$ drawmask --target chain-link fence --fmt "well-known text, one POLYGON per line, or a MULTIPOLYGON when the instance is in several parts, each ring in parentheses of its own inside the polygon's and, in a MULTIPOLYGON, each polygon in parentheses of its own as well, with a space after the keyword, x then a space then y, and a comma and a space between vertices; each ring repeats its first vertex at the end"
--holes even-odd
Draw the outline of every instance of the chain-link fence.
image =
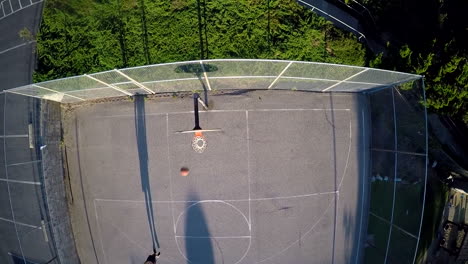
POLYGON ((427 164, 427 131, 424 88, 422 76, 398 72, 353 66, 310 62, 267 60, 225 59, 182 62, 144 66, 103 72, 61 79, 28 85, 8 90, 6 92, 64 103, 76 103, 89 100, 143 94, 149 94, 200 91, 212 91, 230 89, 247 89, 252 90, 263 89, 292 90, 322 92, 348 92, 359 93, 363 92, 367 95, 371 122, 371 166, 368 180, 370 187, 367 237, 361 245, 365 247, 364 263, 414 263, 419 242, 424 205, 427 164))
POLYGON ((370 195, 370 203, 366 246, 365 263, 415 263, 419 241, 425 198, 425 190, 427 174, 427 138, 425 102, 423 80, 419 79, 385 89, 373 92, 369 94, 372 133, 370 195))
POLYGON ((87 100, 139 94, 149 94, 201 90, 248 89, 275 89, 298 90, 325 92, 356 92, 385 87, 398 83, 406 82, 420 78, 420 76, 405 73, 361 67, 323 63, 271 60, 255 60, 226 59, 222 60, 209 60, 172 63, 144 66, 103 72, 61 79, 28 85, 8 90, 8 92, 65 103, 73 103, 87 100))

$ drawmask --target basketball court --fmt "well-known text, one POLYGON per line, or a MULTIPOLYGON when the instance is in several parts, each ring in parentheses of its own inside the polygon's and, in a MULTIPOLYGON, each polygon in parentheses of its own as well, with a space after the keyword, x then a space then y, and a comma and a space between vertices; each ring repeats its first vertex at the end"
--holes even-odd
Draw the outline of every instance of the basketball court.
POLYGON ((89 105, 66 111, 63 122, 71 205, 72 223, 78 250, 82 263, 143 263, 154 247, 161 251, 160 263, 222 263, 231 264, 256 263, 358 263, 362 256, 367 217, 366 182, 368 146, 366 100, 362 94, 300 92, 296 91, 252 91, 244 93, 214 93, 209 95, 208 111, 200 103, 199 124, 203 134, 189 132, 196 127, 193 95, 141 98, 89 105), (187 175, 181 175, 181 168, 189 169, 187 175), (194 136, 202 136, 194 141, 194 136))

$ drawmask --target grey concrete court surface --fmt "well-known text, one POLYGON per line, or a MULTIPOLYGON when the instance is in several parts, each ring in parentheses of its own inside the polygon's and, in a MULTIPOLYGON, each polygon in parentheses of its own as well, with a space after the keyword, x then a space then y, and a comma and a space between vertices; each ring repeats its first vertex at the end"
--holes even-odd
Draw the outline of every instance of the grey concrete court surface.
POLYGON ((210 110, 200 112, 200 126, 204 129, 219 129, 223 131, 203 133, 208 145, 203 153, 196 153, 191 146, 192 134, 181 134, 176 132, 194 128, 193 100, 190 96, 138 98, 133 101, 127 100, 95 104, 88 104, 65 111, 64 120, 65 141, 71 200, 71 217, 77 247, 82 263, 142 263, 155 246, 162 252, 158 263, 358 263, 361 258, 365 239, 367 210, 366 191, 368 119, 363 94, 332 94, 286 91, 251 91, 246 93, 214 94, 209 95, 210 110), (190 174, 184 177, 179 174, 182 167, 190 168, 190 174))

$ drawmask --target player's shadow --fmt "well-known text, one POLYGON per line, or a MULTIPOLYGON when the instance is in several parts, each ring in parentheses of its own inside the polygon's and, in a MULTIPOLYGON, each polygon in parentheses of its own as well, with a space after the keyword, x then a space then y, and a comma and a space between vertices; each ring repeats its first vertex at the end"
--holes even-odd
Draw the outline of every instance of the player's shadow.
MULTIPOLYGON (((185 244, 187 263, 194 264, 214 264, 214 258, 212 242, 205 215, 200 203, 194 205, 192 202, 188 202, 186 205, 188 209, 185 214, 185 244)), ((199 196, 192 192, 188 196, 187 201, 199 201, 199 196)))
POLYGON ((156 231, 154 215, 152 203, 152 199, 150 183, 149 177, 148 160, 147 138, 146 131, 145 108, 145 95, 134 95, 134 107, 135 129, 137 144, 139 163, 140 172, 141 180, 141 186, 145 196, 145 201, 147 216, 148 220, 149 230, 151 234, 152 242, 153 249, 159 248, 159 243, 156 231))

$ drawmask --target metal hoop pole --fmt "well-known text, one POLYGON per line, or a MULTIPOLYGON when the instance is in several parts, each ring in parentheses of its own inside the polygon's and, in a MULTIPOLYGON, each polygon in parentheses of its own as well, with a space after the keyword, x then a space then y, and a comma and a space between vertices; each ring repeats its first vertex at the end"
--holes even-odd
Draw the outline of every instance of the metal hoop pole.
POLYGON ((194 93, 194 110, 195 122, 195 126, 193 130, 201 130, 201 127, 199 125, 199 114, 198 103, 199 95, 198 93, 194 93))

